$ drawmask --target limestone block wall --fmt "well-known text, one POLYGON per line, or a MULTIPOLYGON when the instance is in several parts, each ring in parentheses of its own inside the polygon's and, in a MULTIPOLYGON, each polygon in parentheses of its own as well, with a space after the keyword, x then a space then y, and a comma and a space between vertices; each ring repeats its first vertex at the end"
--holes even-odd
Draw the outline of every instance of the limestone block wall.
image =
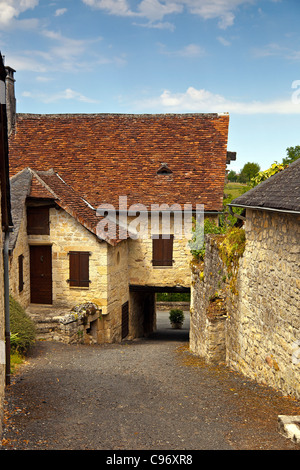
POLYGON ((231 298, 230 317, 227 321, 227 364, 259 382, 266 383, 300 399, 300 217, 295 215, 247 209, 245 226, 246 234, 246 248, 240 264, 237 280, 237 286, 238 296, 231 298))
POLYGON ((106 336, 104 339, 110 342, 116 342, 121 341, 122 319, 122 305, 129 300, 128 268, 128 244, 127 240, 124 240, 115 247, 111 246, 108 246, 107 255, 107 270, 108 274, 107 283, 107 300, 108 298, 107 309, 108 314, 107 318, 109 333, 109 337, 106 336))
POLYGON ((52 244, 52 266, 53 288, 53 305, 73 307, 88 301, 93 302, 102 307, 105 313, 107 306, 107 244, 98 240, 95 236, 79 224, 76 220, 63 210, 52 208, 50 210, 50 235, 28 235, 28 245, 41 244, 52 244), (69 278, 69 251, 90 251, 89 268, 90 286, 85 288, 81 287, 70 287, 67 281, 69 278))
MULTIPOLYGON (((129 254, 128 259, 130 284, 137 285, 168 286, 174 286, 178 285, 186 287, 190 287, 190 262, 192 258, 187 239, 183 237, 178 237, 174 236, 173 249, 173 266, 163 267, 153 267, 152 262, 152 249, 151 226, 151 222, 149 217, 149 228, 147 238, 142 238, 135 240, 129 240, 129 254)), ((170 233, 174 235, 173 219, 171 215, 170 233)))
POLYGON ((219 329, 214 343, 224 344, 226 363, 232 368, 255 380, 280 390, 285 393, 300 399, 300 217, 295 215, 247 209, 245 227, 246 243, 243 255, 239 260, 237 271, 232 275, 222 261, 220 255, 220 246, 215 237, 208 237, 204 267, 193 266, 192 277, 192 291, 190 345, 192 351, 209 360, 211 351, 208 347, 212 331, 208 328, 209 307, 214 293, 218 293, 220 302, 225 295, 223 308, 225 329, 219 329))
POLYGON ((192 268, 191 296, 190 319, 190 347, 191 351, 203 357, 210 363, 225 361, 226 356, 225 331, 227 315, 225 305, 225 298, 223 293, 224 283, 224 267, 219 255, 218 245, 215 239, 219 237, 206 237, 206 251, 205 262, 191 264, 192 268))
POLYGON ((26 217, 23 217, 20 226, 19 230, 19 234, 13 251, 13 255, 10 258, 10 267, 9 265, 10 277, 9 281, 10 283, 10 293, 14 298, 15 300, 19 302, 21 306, 25 308, 29 305, 30 301, 30 267, 29 248, 27 236, 27 232, 26 217), (23 282, 24 280, 23 290, 19 293, 19 275, 18 258, 21 254, 23 257, 23 282))

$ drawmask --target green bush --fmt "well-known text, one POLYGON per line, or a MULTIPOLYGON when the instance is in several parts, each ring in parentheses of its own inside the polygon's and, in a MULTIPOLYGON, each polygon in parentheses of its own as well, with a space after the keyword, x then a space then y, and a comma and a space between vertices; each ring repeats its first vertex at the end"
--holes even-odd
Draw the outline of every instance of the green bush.
POLYGON ((190 295, 189 293, 185 293, 176 292, 172 293, 157 293, 157 301, 161 301, 172 302, 176 301, 181 302, 189 302, 190 300, 190 295))
POLYGON ((169 319, 171 323, 183 323, 184 319, 184 314, 182 310, 178 309, 171 309, 169 315, 169 319))
POLYGON ((16 351, 22 354, 26 353, 35 340, 35 326, 32 320, 28 316, 25 311, 17 301, 10 296, 10 320, 11 342, 11 348, 12 352, 16 351))

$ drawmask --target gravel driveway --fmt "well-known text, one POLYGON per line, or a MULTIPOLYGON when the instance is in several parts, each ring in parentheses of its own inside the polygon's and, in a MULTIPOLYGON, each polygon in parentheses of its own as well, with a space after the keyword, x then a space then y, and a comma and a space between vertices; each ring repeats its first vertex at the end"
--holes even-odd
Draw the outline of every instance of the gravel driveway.
POLYGON ((225 450, 254 449, 275 450, 300 449, 300 447, 279 434, 277 430, 277 418, 279 414, 300 415, 300 402, 285 397, 273 390, 250 381, 222 365, 214 367, 205 365, 203 361, 190 353, 188 347, 188 319, 182 330, 173 330, 169 327, 167 313, 160 313, 157 332, 150 337, 120 344, 93 345, 65 345, 60 343, 39 341, 35 345, 27 362, 12 379, 12 384, 7 390, 3 438, 1 450, 165 450, 225 450))

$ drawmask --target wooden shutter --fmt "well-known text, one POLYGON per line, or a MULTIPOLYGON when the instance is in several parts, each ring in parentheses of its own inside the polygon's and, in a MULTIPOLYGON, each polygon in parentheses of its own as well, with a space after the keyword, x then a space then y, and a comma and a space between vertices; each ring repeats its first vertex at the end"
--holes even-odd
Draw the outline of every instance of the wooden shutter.
POLYGON ((21 254, 18 258, 19 280, 19 292, 22 292, 23 290, 24 283, 23 270, 23 262, 24 256, 22 255, 21 254))
POLYGON ((50 231, 49 230, 49 206, 30 207, 30 205, 27 209, 27 233, 30 235, 42 235, 44 234, 49 235, 50 231))
POLYGON ((70 278, 69 279, 70 286, 85 287, 89 287, 90 280, 89 279, 89 260, 90 252, 69 252, 69 269, 70 267, 69 274, 70 278))
POLYGON ((153 246, 153 257, 152 262, 153 266, 173 266, 173 240, 174 236, 170 234, 170 238, 163 238, 160 234, 159 238, 153 238, 152 242, 153 246))

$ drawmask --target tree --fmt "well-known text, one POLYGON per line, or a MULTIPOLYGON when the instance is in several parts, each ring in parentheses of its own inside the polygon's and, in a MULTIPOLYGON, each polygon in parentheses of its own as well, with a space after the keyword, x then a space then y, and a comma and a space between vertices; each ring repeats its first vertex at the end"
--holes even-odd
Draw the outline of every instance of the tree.
POLYGON ((228 174, 227 176, 228 180, 232 182, 236 182, 237 180, 237 175, 235 171, 233 170, 231 170, 228 174))
POLYGON ((289 147, 286 149, 287 153, 287 157, 283 158, 282 162, 284 165, 289 164, 300 158, 300 145, 298 145, 294 147, 289 147))
POLYGON ((246 163, 241 171, 240 178, 241 182, 243 181, 248 182, 258 174, 260 170, 260 168, 259 164, 255 163, 247 162, 249 163, 246 163))

